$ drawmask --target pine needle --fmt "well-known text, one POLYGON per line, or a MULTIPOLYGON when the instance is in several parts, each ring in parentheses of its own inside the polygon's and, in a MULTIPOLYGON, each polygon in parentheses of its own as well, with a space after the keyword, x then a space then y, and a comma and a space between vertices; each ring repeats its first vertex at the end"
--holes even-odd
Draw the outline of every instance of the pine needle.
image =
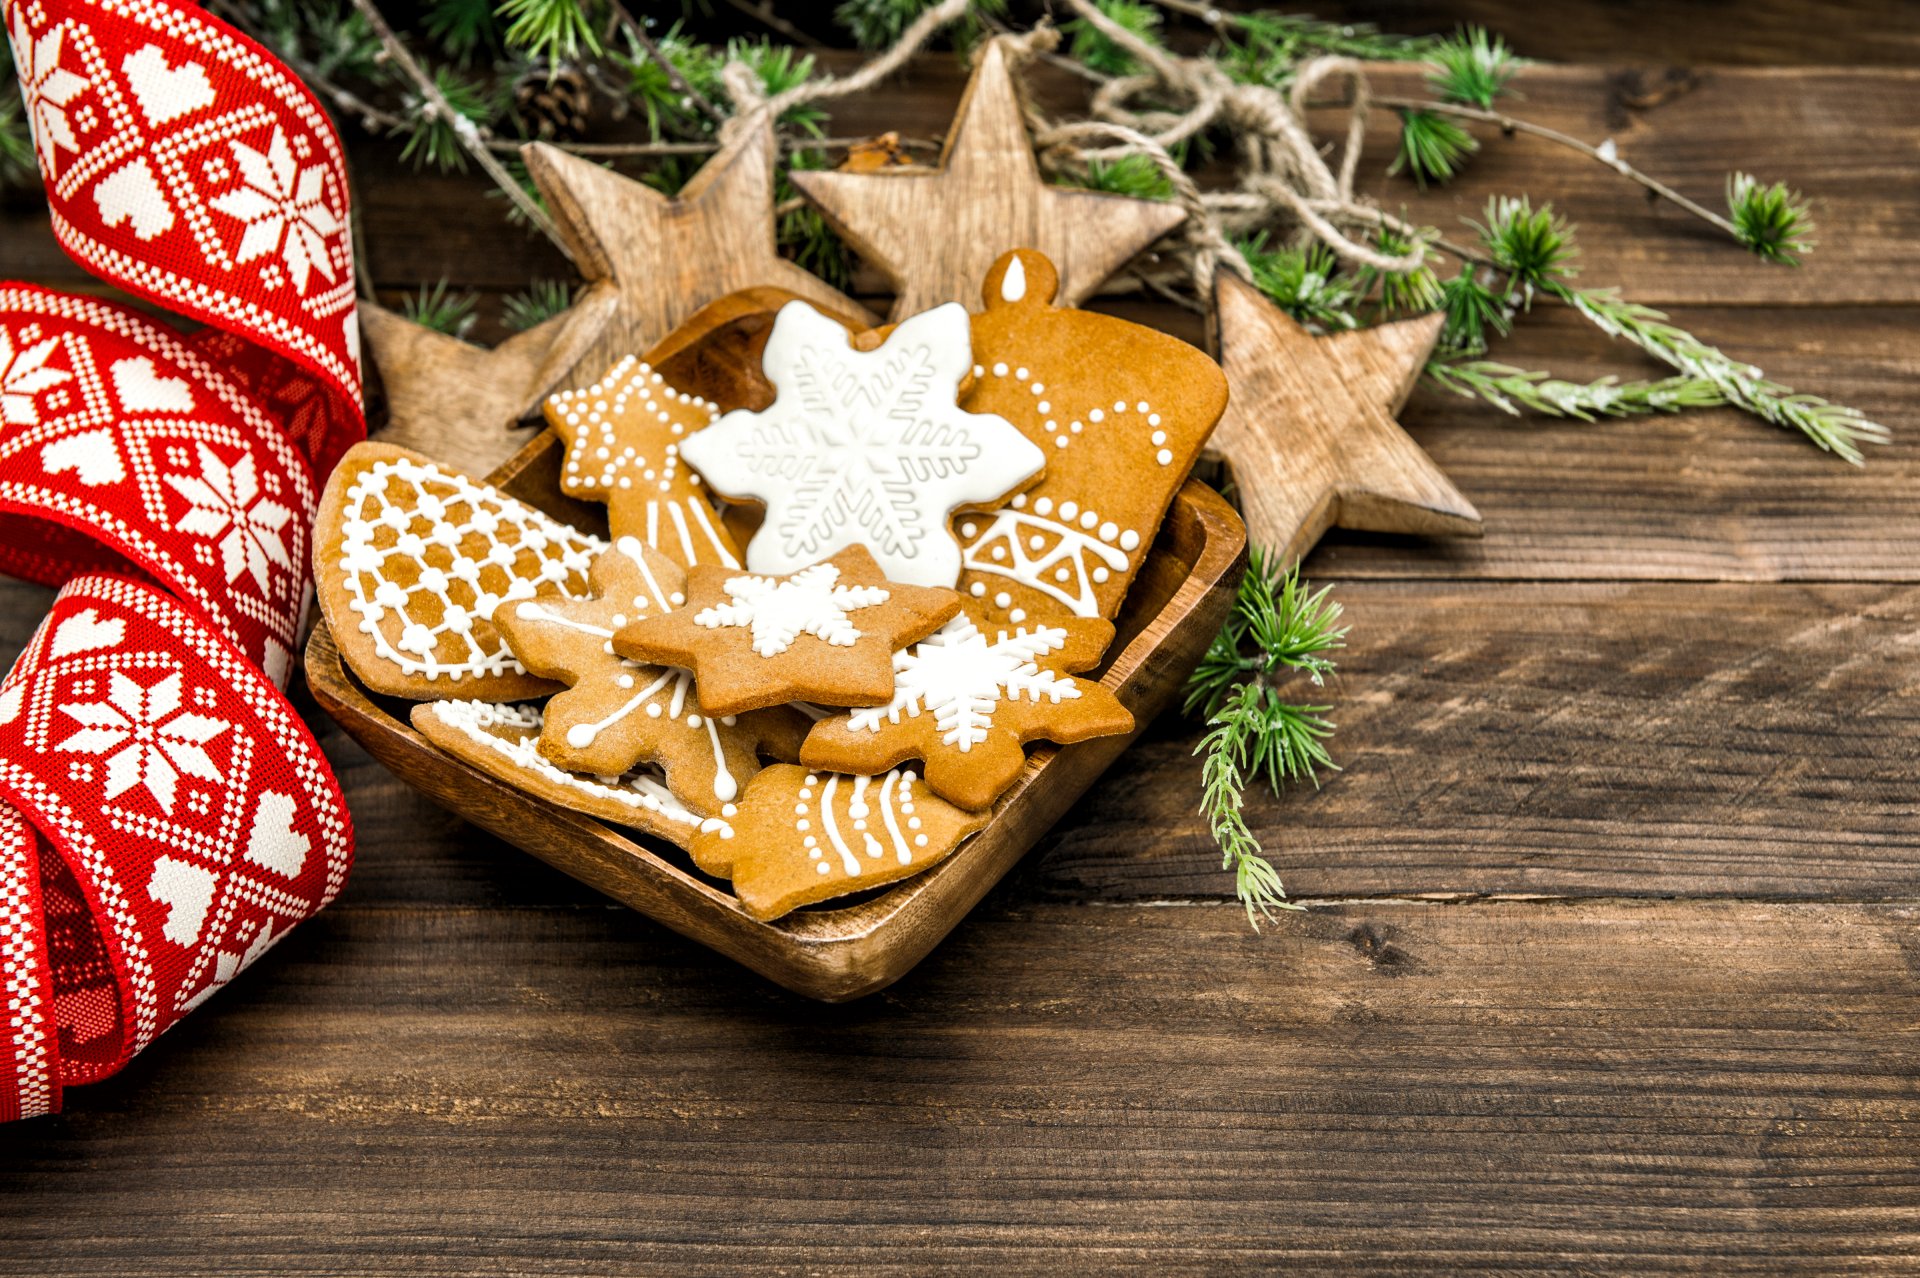
POLYGON ((406 319, 438 332, 457 337, 465 337, 475 324, 477 298, 471 292, 453 293, 447 280, 442 279, 431 285, 422 285, 417 293, 403 299, 402 310, 406 319))
POLYGON ((1800 265, 1799 255, 1812 249, 1814 244, 1810 237, 1813 227, 1808 204, 1782 182, 1766 187, 1749 174, 1737 172, 1729 175, 1727 196, 1729 213, 1738 241, 1757 255, 1768 260, 1788 265, 1800 265))
POLYGON ((524 292, 508 296, 503 302, 503 319, 507 328, 515 332, 524 332, 565 311, 571 303, 571 286, 564 280, 541 280, 534 283, 524 292))

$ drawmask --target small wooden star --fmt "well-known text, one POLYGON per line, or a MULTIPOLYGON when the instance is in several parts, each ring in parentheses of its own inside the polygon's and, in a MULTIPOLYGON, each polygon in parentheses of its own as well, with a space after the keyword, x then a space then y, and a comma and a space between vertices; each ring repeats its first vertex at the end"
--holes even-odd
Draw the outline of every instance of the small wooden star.
POLYGON ((777 252, 773 208, 775 134, 764 112, 750 121, 702 166, 677 197, 669 197, 600 166, 545 144, 531 144, 521 152, 580 268, 589 279, 614 281, 618 308, 597 342, 578 363, 576 382, 591 380, 626 354, 649 349, 700 308, 729 293, 755 285, 780 286, 834 314, 870 325, 874 318, 859 305, 777 252))
POLYGON ((527 600, 501 605, 493 621, 518 659, 531 670, 567 686, 548 701, 539 740, 539 754, 569 772, 618 777, 642 762, 659 766, 672 793, 692 811, 704 816, 720 815, 759 769, 762 750, 792 758, 806 729, 806 717, 786 705, 739 716, 709 710, 687 670, 640 664, 615 654, 611 641, 617 630, 639 616, 667 614, 684 600, 682 570, 670 560, 627 536, 597 557, 589 576, 592 598, 527 600))
POLYGON ((1033 248, 1053 261, 1061 277, 1056 305, 1074 308, 1112 273, 1184 220, 1186 212, 1174 204, 1051 185, 1040 174, 1002 46, 989 41, 968 85, 938 169, 903 168, 879 172, 795 171, 790 177, 799 192, 820 207, 836 230, 889 277, 899 293, 892 314, 896 321, 951 300, 980 308, 980 283, 1001 253, 1014 248, 1033 248))
POLYGON ((862 705, 884 702, 894 693, 894 652, 933 633, 960 611, 961 597, 953 590, 908 585, 886 579, 867 548, 856 545, 789 575, 771 576, 731 572, 708 564, 688 571, 685 606, 630 621, 614 636, 614 649, 629 657, 694 668, 704 703, 719 713, 733 713, 799 700, 830 705, 862 705))
POLYGON ((1379 532, 1480 536, 1480 514, 1394 419, 1428 358, 1445 319, 1439 314, 1316 338, 1236 274, 1222 270, 1215 287, 1217 337, 1231 395, 1213 438, 1213 447, 1231 460, 1250 539, 1290 564, 1304 556, 1331 526, 1379 532))
POLYGON ((475 475, 487 474, 522 447, 537 427, 518 425, 584 356, 612 315, 617 301, 610 289, 592 288, 563 313, 488 349, 420 325, 377 305, 363 302, 358 311, 362 332, 385 391, 388 420, 378 439, 424 453, 475 475))

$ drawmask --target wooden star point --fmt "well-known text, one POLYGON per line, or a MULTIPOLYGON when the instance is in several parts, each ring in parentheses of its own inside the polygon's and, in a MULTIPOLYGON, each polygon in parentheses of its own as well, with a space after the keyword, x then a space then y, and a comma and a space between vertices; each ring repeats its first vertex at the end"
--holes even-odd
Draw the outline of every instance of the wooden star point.
POLYGON ((1480 514, 1395 420, 1437 339, 1445 317, 1437 314, 1328 337, 1315 337, 1237 275, 1222 270, 1215 288, 1218 347, 1230 390, 1229 403, 1213 437, 1213 446, 1232 462, 1250 539, 1291 565, 1304 556, 1330 527, 1414 534, 1480 536, 1480 514))
POLYGON ((609 289, 590 289, 568 310, 489 349, 425 327, 370 302, 360 305, 359 318, 365 344, 380 375, 387 406, 387 423, 377 438, 447 461, 472 474, 487 474, 523 446, 538 425, 519 426, 582 357, 611 317, 616 301, 609 289))
POLYGON ((1002 45, 988 43, 971 77, 937 169, 898 168, 877 172, 795 172, 790 177, 798 190, 821 209, 836 231, 889 277, 899 294, 891 315, 897 320, 953 300, 980 310, 980 284, 999 255, 1014 248, 1034 248, 1052 260, 1061 276, 1056 306, 1076 307, 1118 268, 1184 221, 1185 211, 1173 204, 1050 185, 1040 174, 1002 45))
POLYGON ((734 291, 763 284, 784 288, 831 313, 869 326, 875 319, 858 304, 777 252, 773 205, 776 138, 763 112, 715 152, 675 198, 544 143, 523 148, 522 155, 581 271, 590 279, 611 281, 617 300, 616 311, 597 343, 577 363, 578 380, 591 380, 624 355, 649 349, 700 308, 734 291))

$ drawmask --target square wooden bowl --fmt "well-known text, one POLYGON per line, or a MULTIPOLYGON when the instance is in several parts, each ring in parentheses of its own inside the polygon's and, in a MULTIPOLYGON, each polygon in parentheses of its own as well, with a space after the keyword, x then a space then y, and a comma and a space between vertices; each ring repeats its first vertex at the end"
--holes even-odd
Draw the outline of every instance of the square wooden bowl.
MULTIPOLYGON (((796 912, 768 924, 750 917, 723 884, 699 874, 679 848, 535 798, 441 751, 409 726, 408 703, 371 694, 347 670, 323 620, 305 650, 305 672, 318 703, 384 766, 453 812, 691 938, 709 945, 791 990, 825 1001, 844 1001, 877 991, 897 980, 930 951, 1124 750, 1132 735, 1033 749, 1021 778, 1000 798, 990 824, 933 869, 871 894, 796 912)), ((1168 707, 1227 615, 1246 557, 1246 533, 1238 515, 1212 488, 1190 479, 1179 492, 1126 601, 1101 679, 1134 714, 1141 728, 1168 707)), ((488 478, 499 489, 574 525, 605 535, 605 509, 568 498, 559 490, 560 443, 547 431, 488 478)))

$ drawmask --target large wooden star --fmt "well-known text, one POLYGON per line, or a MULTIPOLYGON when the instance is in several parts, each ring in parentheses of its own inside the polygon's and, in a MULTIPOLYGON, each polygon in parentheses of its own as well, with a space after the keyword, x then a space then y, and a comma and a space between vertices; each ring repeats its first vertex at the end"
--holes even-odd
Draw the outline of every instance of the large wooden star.
POLYGON ((866 310, 801 267, 780 257, 776 246, 773 203, 776 139, 765 113, 741 125, 740 131, 702 166, 677 197, 669 197, 600 166, 545 144, 531 144, 521 152, 584 276, 612 280, 619 304, 599 340, 579 361, 569 384, 591 382, 623 356, 647 350, 700 308, 729 293, 756 285, 780 286, 830 312, 874 322, 866 310))
POLYGON ((590 288, 567 310, 489 350, 428 328, 371 303, 363 303, 358 311, 363 338, 378 370, 386 398, 388 422, 377 438, 444 460, 469 473, 484 475, 515 453, 538 427, 538 422, 520 427, 520 419, 533 412, 593 345, 618 303, 609 287, 590 288))
POLYGON ((980 310, 980 284, 999 255, 1014 248, 1038 249, 1057 266, 1060 282, 1056 306, 1076 307, 1113 272, 1185 219, 1185 211, 1173 204, 1049 185, 1040 174, 1001 44, 989 42, 968 85, 938 169, 897 168, 878 172, 794 172, 790 178, 803 195, 820 207, 837 232, 888 276, 899 294, 891 316, 897 320, 952 300, 980 310))
POLYGON ((1439 314, 1316 338, 1233 272, 1221 271, 1215 287, 1217 339, 1230 390, 1228 406, 1213 436, 1213 447, 1231 460, 1250 540, 1293 564, 1332 526, 1379 532, 1479 536, 1480 514, 1394 420, 1438 337, 1445 318, 1439 314))

